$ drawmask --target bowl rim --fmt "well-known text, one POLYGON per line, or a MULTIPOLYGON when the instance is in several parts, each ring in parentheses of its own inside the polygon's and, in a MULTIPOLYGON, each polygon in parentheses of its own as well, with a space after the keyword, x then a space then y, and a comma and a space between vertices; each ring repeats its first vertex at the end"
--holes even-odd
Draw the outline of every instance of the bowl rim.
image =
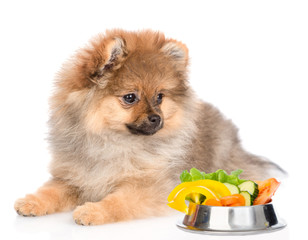
POLYGON ((202 204, 198 204, 191 202, 189 202, 188 208, 191 205, 197 205, 202 207, 202 208, 206 207, 207 208, 224 208, 228 209, 235 208, 235 209, 242 208, 249 208, 253 207, 255 208, 267 206, 273 205, 272 201, 270 202, 265 204, 261 204, 248 206, 214 206, 202 204))

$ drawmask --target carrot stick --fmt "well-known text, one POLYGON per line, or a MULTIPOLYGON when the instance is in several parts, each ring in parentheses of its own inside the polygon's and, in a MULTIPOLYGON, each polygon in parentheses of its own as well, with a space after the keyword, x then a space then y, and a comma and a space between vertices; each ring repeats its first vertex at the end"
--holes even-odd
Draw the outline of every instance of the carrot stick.
POLYGON ((245 206, 245 200, 243 196, 239 194, 232 194, 234 195, 226 196, 221 198, 220 201, 223 206, 233 206, 231 205, 236 206, 234 205, 239 206, 245 206))
POLYGON ((221 202, 219 201, 221 200, 215 199, 209 199, 205 201, 205 205, 214 206, 222 206, 221 202))

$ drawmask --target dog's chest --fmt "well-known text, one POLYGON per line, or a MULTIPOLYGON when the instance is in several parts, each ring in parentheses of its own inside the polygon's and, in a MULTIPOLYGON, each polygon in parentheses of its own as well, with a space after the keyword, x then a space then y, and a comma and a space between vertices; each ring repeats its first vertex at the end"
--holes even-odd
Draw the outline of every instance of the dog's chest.
POLYGON ((83 159, 80 159, 78 169, 79 173, 75 184, 81 187, 85 196, 92 201, 100 199, 113 190, 116 186, 122 182, 127 181, 131 178, 145 178, 154 175, 158 178, 161 173, 165 177, 166 172, 177 164, 176 162, 182 161, 185 150, 184 142, 178 139, 174 139, 167 142, 153 141, 149 141, 144 138, 119 139, 114 136, 108 136, 103 139, 89 139, 83 153, 83 159))

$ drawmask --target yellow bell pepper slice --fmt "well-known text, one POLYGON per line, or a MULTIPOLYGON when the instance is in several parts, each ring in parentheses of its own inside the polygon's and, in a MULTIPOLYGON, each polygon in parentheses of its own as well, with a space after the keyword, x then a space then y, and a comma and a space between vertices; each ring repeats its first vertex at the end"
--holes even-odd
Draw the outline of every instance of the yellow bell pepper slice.
POLYGON ((208 199, 212 199, 213 198, 218 199, 221 197, 231 195, 231 193, 227 187, 222 183, 214 180, 197 180, 199 181, 190 182, 186 182, 182 183, 175 187, 169 195, 168 198, 168 206, 182 212, 186 214, 188 214, 188 208, 186 204, 185 203, 185 198, 188 194, 195 193, 199 193, 203 195, 208 199))
POLYGON ((206 199, 210 199, 214 198, 217 199, 218 197, 209 189, 203 186, 189 186, 191 187, 187 187, 183 188, 176 194, 174 199, 170 201, 169 200, 168 206, 182 212, 186 214, 188 214, 188 208, 186 204, 185 203, 185 198, 188 194, 193 193, 199 193, 203 194, 206 198, 206 199))

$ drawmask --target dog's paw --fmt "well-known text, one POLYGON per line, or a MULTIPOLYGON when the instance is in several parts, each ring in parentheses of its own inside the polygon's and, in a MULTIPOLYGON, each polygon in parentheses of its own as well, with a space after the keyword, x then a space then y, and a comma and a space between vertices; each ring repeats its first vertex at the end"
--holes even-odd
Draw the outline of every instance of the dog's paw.
POLYGON ((24 198, 19 199, 15 202, 14 207, 15 209, 18 214, 27 217, 25 216, 30 216, 34 217, 35 216, 39 216, 46 215, 47 213, 46 207, 43 202, 39 200, 39 198, 34 195, 28 195, 24 198))
POLYGON ((94 225, 100 225, 105 223, 108 222, 108 218, 106 218, 106 214, 105 214, 101 204, 99 203, 88 202, 83 205, 76 208, 73 214, 73 217, 76 223, 80 225, 87 225, 85 226, 94 225))

